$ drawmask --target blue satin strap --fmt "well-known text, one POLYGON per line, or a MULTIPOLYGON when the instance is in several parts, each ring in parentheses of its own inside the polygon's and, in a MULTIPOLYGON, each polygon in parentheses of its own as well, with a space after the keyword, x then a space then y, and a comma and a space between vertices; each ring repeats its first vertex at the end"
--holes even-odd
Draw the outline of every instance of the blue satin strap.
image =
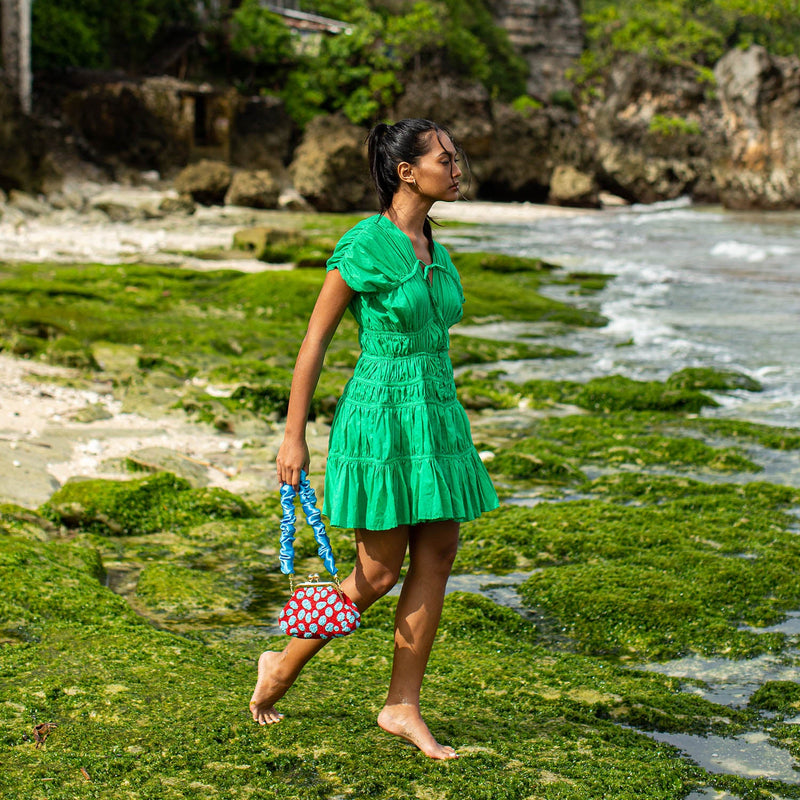
POLYGON ((294 541, 296 514, 294 508, 294 498, 299 494, 301 505, 306 516, 307 522, 311 527, 318 545, 318 554, 328 572, 334 577, 338 572, 328 536, 318 508, 316 495, 308 480, 306 473, 302 470, 298 494, 290 484, 284 484, 280 487, 281 505, 283 509, 283 516, 280 527, 281 533, 279 558, 282 574, 294 575, 294 541))

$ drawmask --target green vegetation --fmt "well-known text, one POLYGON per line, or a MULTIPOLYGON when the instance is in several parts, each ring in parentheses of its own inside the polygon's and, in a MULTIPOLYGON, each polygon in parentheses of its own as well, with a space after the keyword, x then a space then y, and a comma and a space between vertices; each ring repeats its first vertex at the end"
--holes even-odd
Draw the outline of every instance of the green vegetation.
POLYGON ((656 467, 695 474, 706 470, 720 473, 760 471, 760 467, 739 450, 733 448, 713 446, 693 436, 680 435, 672 418, 667 424, 657 416, 645 413, 617 412, 611 414, 550 417, 532 422, 524 437, 497 451, 496 456, 487 466, 499 478, 540 483, 574 483, 582 480, 582 469, 592 465, 607 468, 647 470, 656 467))
MULTIPOLYGON (((642 55, 661 66, 678 65, 695 67, 701 79, 710 78, 709 69, 730 48, 761 44, 777 55, 794 55, 800 44, 800 18, 795 0, 782 0, 766 3, 755 0, 693 0, 686 2, 664 0, 643 4, 630 0, 586 0, 584 7, 587 43, 581 62, 583 79, 589 80, 600 75, 619 54, 642 55)), ((662 120, 658 125, 674 132, 688 133, 683 122, 662 120)))
POLYGON ((128 0, 124 3, 113 5, 97 0, 37 0, 32 5, 32 60, 35 69, 61 69, 65 67, 106 68, 112 67, 139 68, 146 66, 148 58, 169 34, 183 25, 197 24, 196 11, 198 4, 190 0, 128 0))
POLYGON ((237 497, 221 489, 192 489, 189 482, 168 473, 161 473, 148 477, 122 482, 97 479, 67 483, 51 497, 42 510, 45 516, 69 528, 119 535, 143 534, 191 525, 210 519, 234 519, 251 515, 247 505, 237 497))
POLYGON ((650 132, 664 137, 681 136, 699 136, 701 133, 700 124, 693 120, 687 120, 679 117, 659 115, 658 114, 653 116, 648 127, 650 132))
POLYGON ((794 576, 800 565, 800 544, 790 527, 795 518, 785 512, 800 499, 798 491, 764 484, 710 485, 683 478, 611 475, 579 486, 580 492, 599 498, 561 503, 541 503, 532 508, 505 506, 469 525, 458 561, 459 571, 488 571, 483 547, 490 541, 488 557, 495 572, 539 568, 520 588, 525 602, 544 613, 546 626, 567 636, 578 652, 615 659, 662 660, 694 652, 740 658, 784 647, 783 634, 757 634, 742 628, 743 624, 762 627, 779 621, 785 611, 800 607, 800 591, 794 576), (500 569, 495 550, 502 547, 517 557, 500 569))
POLYGON ((297 47, 292 55, 293 64, 282 87, 273 87, 283 98, 291 115, 301 124, 321 112, 343 111, 351 121, 358 123, 378 119, 402 93, 411 76, 451 74, 481 83, 494 95, 510 99, 523 93, 527 69, 525 62, 513 52, 505 31, 494 24, 489 4, 482 0, 437 0, 433 2, 411 2, 387 3, 364 0, 348 3, 315 0, 304 4, 303 9, 339 19, 351 25, 348 32, 337 36, 321 38, 318 48, 311 50, 297 47))
MULTIPOLYGON (((347 27, 336 34, 302 37, 291 30, 282 17, 255 0, 216 3, 185 0, 132 0, 116 7, 93 0, 37 0, 33 5, 33 62, 36 69, 60 70, 67 67, 141 69, 174 61, 176 43, 195 43, 191 49, 185 47, 187 78, 232 83, 245 92, 275 94, 283 99, 291 116, 300 127, 320 113, 341 112, 356 124, 380 120, 414 80, 446 75, 483 84, 491 96, 511 103, 522 114, 538 109, 545 99, 526 95, 527 63, 512 49, 507 32, 497 24, 495 7, 487 0, 349 0, 303 0, 300 10, 337 19, 347 27)), ((794 55, 800 45, 800 20, 796 0, 661 0, 643 5, 632 0, 587 0, 583 8, 587 43, 576 76, 585 86, 600 78, 619 54, 643 56, 658 66, 688 66, 696 70, 700 80, 713 81, 711 68, 727 49, 759 43, 778 55, 794 55)), ((650 128, 658 135, 697 135, 694 121, 657 115, 650 128)), ((560 89, 545 101, 573 112, 577 108, 573 92, 560 89)))
POLYGON ((751 697, 748 703, 750 707, 768 711, 786 713, 797 712, 800 708, 800 685, 792 681, 768 681, 757 690, 751 697))
MULTIPOLYGON (((474 395, 488 392, 496 398, 498 406, 509 408, 523 401, 536 407, 546 408, 558 404, 575 405, 590 411, 605 413, 620 411, 651 411, 695 413, 706 407, 713 407, 718 404, 712 398, 694 389, 674 388, 670 382, 640 381, 617 375, 595 378, 583 383, 571 381, 536 380, 518 384, 503 380, 499 373, 486 374, 469 370, 458 377, 457 382, 462 402, 469 407, 478 408, 470 398, 474 395)), ((556 314, 546 313, 546 319, 552 319, 556 314)))
MULTIPOLYGON (((230 270, 199 272, 144 265, 21 265, 6 268, 0 282, 0 350, 78 369, 112 383, 128 409, 147 413, 170 406, 220 430, 234 432, 249 420, 274 421, 285 416, 294 360, 324 274, 320 268, 246 274, 230 270), (208 394, 207 383, 226 386, 226 391, 208 394)), ((485 316, 554 322, 562 326, 602 324, 598 313, 546 298, 537 291, 543 285, 564 280, 555 268, 540 261, 487 254, 457 255, 468 297, 464 318, 473 321, 485 316), (485 289, 487 276, 491 278, 492 289, 485 289)), ((284 217, 280 227, 246 229, 236 233, 233 245, 268 261, 298 262, 315 247, 322 262, 340 233, 357 217, 284 217)), ((311 409, 312 419, 330 415, 358 354, 355 324, 347 314, 328 352, 325 370, 311 409)), ((562 357, 573 352, 547 345, 496 342, 456 334, 452 350, 455 365, 487 363, 508 359, 562 357)))
POLYGON ((37 0, 33 8, 33 62, 36 69, 62 69, 66 67, 145 69, 154 61, 174 59, 175 41, 197 41, 189 54, 190 77, 233 83, 244 91, 275 93, 282 97, 290 114, 301 126, 318 113, 342 111, 355 123, 377 120, 402 93, 410 78, 447 74, 481 83, 495 96, 510 100, 524 93, 527 63, 512 50, 506 31, 495 24, 490 5, 486 0, 436 0, 432 2, 392 2, 305 0, 302 11, 328 16, 347 24, 339 33, 306 38, 290 29, 283 18, 255 0, 245 0, 241 4, 208 2, 136 0, 117 8, 96 2, 37 0))

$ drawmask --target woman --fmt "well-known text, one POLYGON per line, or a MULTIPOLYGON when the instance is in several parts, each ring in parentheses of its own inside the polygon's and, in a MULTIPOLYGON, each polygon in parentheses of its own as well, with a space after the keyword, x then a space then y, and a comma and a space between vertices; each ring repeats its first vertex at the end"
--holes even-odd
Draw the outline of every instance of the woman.
MULTIPOLYGON (((464 300, 458 274, 446 250, 433 240, 428 214, 434 202, 457 200, 461 173, 452 136, 431 121, 413 119, 375 126, 367 139, 370 168, 378 193, 381 213, 363 220, 342 237, 328 263, 328 270, 296 362, 283 442, 277 457, 277 480, 298 487, 301 471, 310 469, 305 433, 309 409, 328 344, 348 306, 358 322, 362 354, 338 404, 331 428, 323 510, 333 525, 356 529, 356 568, 341 586, 362 612, 396 584, 408 550, 409 565, 396 610, 394 663, 387 699, 377 721, 382 730, 409 740, 431 759, 457 758, 454 748, 438 743, 420 714, 420 689, 442 611, 446 583, 456 554, 460 524, 498 506, 496 494, 473 445, 466 413, 457 401, 449 352, 448 328, 460 319, 464 300)), ((264 652, 259 659, 258 681, 250 705, 254 720, 270 725, 283 718, 274 707, 326 640, 291 639, 282 652, 264 652)))

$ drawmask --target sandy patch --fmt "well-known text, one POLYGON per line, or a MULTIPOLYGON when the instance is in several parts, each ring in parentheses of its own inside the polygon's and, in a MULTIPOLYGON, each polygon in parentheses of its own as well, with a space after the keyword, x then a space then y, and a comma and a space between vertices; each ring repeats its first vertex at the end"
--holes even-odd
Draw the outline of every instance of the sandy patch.
MULTIPOLYGON (((112 396, 109 387, 100 385, 95 389, 74 389, 47 380, 68 377, 71 371, 0 355, 0 502, 14 502, 27 507, 37 507, 65 482, 76 477, 131 478, 121 460, 133 453, 150 448, 164 448, 204 471, 207 483, 242 495, 269 488, 274 480, 274 457, 282 435, 281 425, 257 437, 241 438, 217 432, 207 426, 193 424, 178 412, 154 419, 121 411, 121 403, 112 396), (71 417, 90 406, 100 407, 108 417, 88 422, 76 422, 71 417)), ((311 435, 324 442, 325 431, 312 429, 311 435)))

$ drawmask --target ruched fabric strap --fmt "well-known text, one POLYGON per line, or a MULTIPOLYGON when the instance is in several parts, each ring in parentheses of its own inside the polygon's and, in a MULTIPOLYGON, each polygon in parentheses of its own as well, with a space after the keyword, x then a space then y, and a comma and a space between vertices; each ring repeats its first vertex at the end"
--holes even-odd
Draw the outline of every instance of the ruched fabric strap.
POLYGON ((299 492, 296 492, 291 484, 283 484, 280 488, 281 503, 283 515, 280 527, 281 532, 279 558, 282 574, 294 575, 294 540, 296 516, 294 505, 294 498, 299 495, 301 503, 307 522, 312 529, 318 546, 318 554, 327 570, 332 576, 336 576, 338 572, 328 536, 318 508, 316 495, 308 480, 305 471, 301 471, 301 479, 299 485, 299 492))

